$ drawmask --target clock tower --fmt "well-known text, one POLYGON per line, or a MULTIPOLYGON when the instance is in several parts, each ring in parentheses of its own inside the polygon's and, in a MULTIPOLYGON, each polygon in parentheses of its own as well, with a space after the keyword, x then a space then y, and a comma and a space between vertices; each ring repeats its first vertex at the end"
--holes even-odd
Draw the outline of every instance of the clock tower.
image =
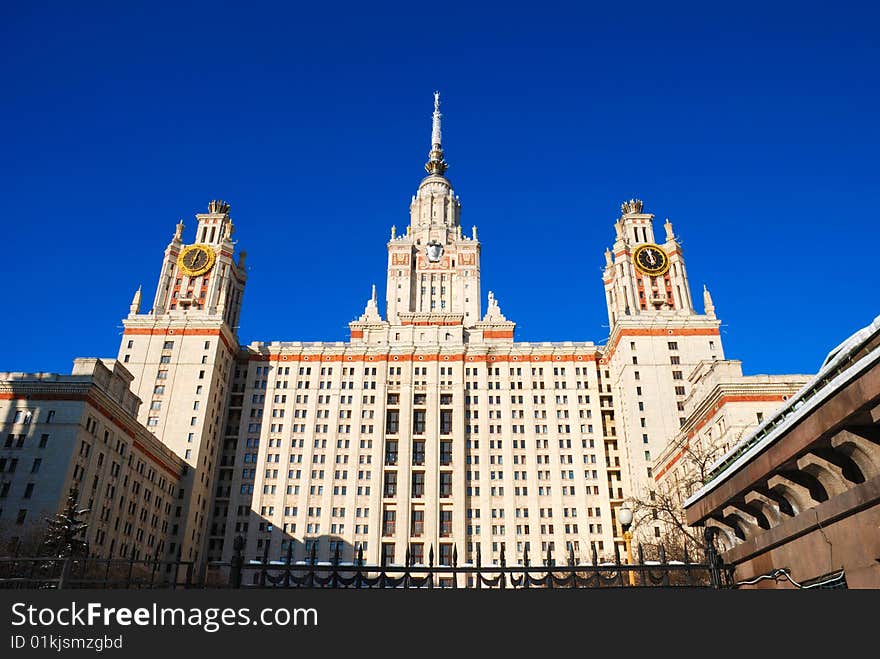
POLYGON ((200 563, 205 558, 208 512, 213 491, 213 480, 222 438, 222 420, 226 418, 231 378, 239 348, 237 328, 246 278, 243 251, 234 259, 233 227, 228 204, 215 200, 210 202, 207 213, 196 214, 197 225, 193 243, 184 243, 184 223, 179 221, 171 241, 165 249, 152 309, 142 312, 140 288, 132 301, 128 317, 123 320, 124 329, 118 358, 133 375, 132 390, 143 401, 138 420, 161 441, 181 457, 189 466, 177 502, 180 507, 170 531, 169 557, 200 563))
POLYGON ((612 250, 607 250, 604 277, 606 300, 610 326, 621 318, 643 315, 650 316, 668 310, 691 315, 694 311, 681 247, 674 233, 671 222, 667 219, 664 225, 665 239, 659 245, 655 238, 653 226, 654 215, 643 212, 642 200, 631 199, 621 205, 621 215, 615 224, 616 239, 612 250))
POLYGON ((654 215, 644 212, 642 200, 632 199, 621 204, 621 215, 614 224, 615 238, 613 248, 605 251, 604 288, 611 332, 600 363, 600 374, 614 409, 603 411, 603 425, 615 435, 608 442, 625 455, 626 468, 622 470, 620 491, 644 497, 653 484, 652 463, 665 447, 668 438, 675 436, 685 418, 685 404, 692 383, 687 378, 701 362, 724 358, 718 320, 707 290, 704 295, 704 314, 699 314, 694 307, 681 247, 668 218, 664 224, 664 238, 661 242, 655 235, 653 225, 654 215))

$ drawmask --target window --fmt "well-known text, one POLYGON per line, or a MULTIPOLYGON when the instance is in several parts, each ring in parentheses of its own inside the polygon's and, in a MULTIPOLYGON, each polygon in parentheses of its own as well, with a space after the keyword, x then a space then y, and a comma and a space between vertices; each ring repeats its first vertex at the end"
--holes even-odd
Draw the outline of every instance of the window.
POLYGON ((399 410, 395 409, 388 409, 386 412, 386 434, 398 434, 399 430, 399 410))
POLYGON ((383 525, 382 532, 383 536, 392 536, 395 534, 396 516, 396 511, 387 509, 383 511, 383 525))
POLYGON ((452 421, 453 415, 451 409, 440 409, 440 434, 448 435, 452 433, 452 421))
POLYGON ((668 349, 672 351, 678 350, 678 347, 677 342, 668 342, 668 349))
POLYGON ((440 477, 440 497, 446 498, 451 497, 452 491, 452 474, 448 472, 441 472, 440 477))
POLYGON ((165 341, 163 345, 163 349, 165 350, 169 350, 173 349, 174 345, 174 341, 165 341))
POLYGON ((452 509, 440 510, 440 522, 439 533, 441 537, 450 537, 452 534, 452 509))
POLYGON ((424 511, 420 509, 414 509, 411 514, 411 537, 422 537, 424 530, 424 511))
POLYGON ((397 473, 393 471, 385 472, 384 489, 384 497, 392 497, 396 496, 397 473))
POLYGON ((398 458, 398 443, 395 439, 386 441, 385 460, 385 465, 396 465, 398 458))
POLYGON ((16 524, 20 525, 24 524, 27 514, 27 509, 19 509, 16 520, 16 524))
POLYGON ((440 464, 445 466, 447 465, 451 465, 452 459, 452 441, 440 441, 440 464))
POLYGON ((413 441, 413 445, 412 462, 413 465, 423 465, 425 461, 425 441, 413 441))
POLYGON ((426 411, 417 409, 413 411, 413 434, 424 434, 425 430, 425 425, 426 411))
POLYGON ((31 473, 37 473, 39 470, 41 465, 42 459, 40 458, 35 458, 32 465, 31 473))
POLYGON ((31 498, 35 486, 34 483, 28 483, 25 489, 23 496, 24 499, 28 499, 31 498))
POLYGON ((424 496, 424 490, 425 476, 424 472, 418 471, 412 473, 412 498, 420 498, 424 496))

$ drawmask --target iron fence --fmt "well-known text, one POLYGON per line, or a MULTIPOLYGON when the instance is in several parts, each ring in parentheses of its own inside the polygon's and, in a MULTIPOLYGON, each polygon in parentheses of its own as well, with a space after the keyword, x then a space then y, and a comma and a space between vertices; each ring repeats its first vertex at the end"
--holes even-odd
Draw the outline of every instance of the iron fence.
POLYGON ((151 559, 117 559, 86 557, 0 557, 0 589, 58 589, 81 588, 176 589, 197 587, 195 563, 186 561, 163 561, 155 557, 151 559))
POLYGON ((417 563, 408 550, 404 565, 370 565, 364 563, 363 552, 359 547, 354 562, 341 562, 338 547, 331 561, 318 562, 314 545, 307 561, 294 561, 292 545, 288 546, 285 560, 269 560, 269 544, 264 545, 262 560, 246 561, 243 556, 244 539, 236 538, 232 561, 210 563, 211 582, 233 588, 349 588, 363 589, 384 588, 419 589, 449 588, 496 589, 657 587, 674 588, 725 588, 731 585, 729 572, 721 562, 709 535, 704 562, 693 562, 685 549, 682 561, 667 561, 663 545, 659 549, 659 561, 645 561, 642 545, 637 548, 637 562, 623 563, 616 545, 614 561, 600 562, 594 546, 590 563, 577 563, 572 548, 563 564, 557 564, 549 548, 543 560, 533 565, 526 550, 520 564, 507 566, 503 546, 498 564, 483 565, 479 544, 474 562, 459 564, 457 548, 453 547, 451 563, 435 564, 433 546, 429 550, 427 564, 417 563))
POLYGON ((619 547, 615 545, 614 560, 600 562, 594 546, 590 562, 577 562, 572 548, 562 563, 557 563, 549 549, 544 557, 532 565, 527 549, 516 565, 507 565, 503 545, 498 563, 483 565, 479 543, 474 561, 459 564, 457 547, 453 547, 449 564, 435 564, 433 547, 429 548, 427 565, 420 562, 407 550, 404 565, 369 565, 364 562, 363 550, 359 547, 354 562, 341 562, 338 546, 331 561, 318 562, 314 545, 307 560, 294 562, 291 543, 283 560, 269 560, 269 544, 265 543, 262 560, 245 561, 243 553, 245 543, 242 537, 235 538, 233 555, 229 562, 209 562, 200 569, 191 561, 164 561, 155 556, 151 559, 118 559, 79 557, 0 557, 0 588, 53 589, 84 588, 152 588, 175 589, 204 588, 300 588, 489 589, 654 587, 669 588, 728 588, 733 586, 731 571, 722 562, 715 547, 713 529, 708 529, 706 535, 705 560, 694 562, 686 551, 680 561, 667 560, 664 547, 660 546, 657 561, 645 560, 642 545, 637 546, 637 559, 630 563, 621 561, 619 547))

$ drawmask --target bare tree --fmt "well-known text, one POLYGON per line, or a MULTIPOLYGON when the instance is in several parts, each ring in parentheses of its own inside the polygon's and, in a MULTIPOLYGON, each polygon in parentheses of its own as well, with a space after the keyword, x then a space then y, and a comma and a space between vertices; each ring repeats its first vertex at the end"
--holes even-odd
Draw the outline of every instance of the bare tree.
POLYGON ((686 445, 680 459, 684 468, 667 477, 663 486, 650 489, 645 496, 631 497, 628 501, 633 510, 632 532, 635 539, 644 543, 646 550, 645 560, 657 560, 660 546, 664 547, 667 560, 683 560, 686 549, 690 560, 700 556, 705 547, 702 529, 689 526, 685 519, 682 503, 689 496, 703 486, 709 476, 710 468, 719 456, 720 448, 716 446, 705 447, 701 442, 686 445), (654 535, 653 528, 659 521, 662 533, 659 538, 654 535), (650 537, 644 532, 651 528, 650 537))

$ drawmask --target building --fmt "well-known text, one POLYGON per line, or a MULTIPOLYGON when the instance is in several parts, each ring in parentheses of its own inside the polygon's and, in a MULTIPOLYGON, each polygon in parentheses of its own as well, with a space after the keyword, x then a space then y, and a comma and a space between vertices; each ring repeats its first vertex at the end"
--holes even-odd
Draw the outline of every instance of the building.
POLYGON ((89 510, 83 519, 88 525, 85 537, 92 556, 103 557, 165 558, 175 552, 174 544, 181 514, 180 489, 187 468, 183 461, 137 421, 141 400, 130 391, 132 376, 118 361, 76 358, 71 376, 48 373, 0 373, 0 437, 4 438, 0 454, 0 528, 10 550, 35 551, 47 527, 47 519, 64 508, 71 489, 77 489, 80 505, 89 510))
POLYGON ((718 536, 724 562, 733 567, 734 580, 743 587, 880 587, 880 534, 880 384, 880 316, 873 323, 852 335, 828 355, 817 375, 809 381, 776 412, 766 417, 758 428, 739 441, 712 466, 705 484, 683 503, 689 524, 711 527, 718 536))
POLYGON ((804 375, 743 375, 741 362, 737 360, 702 361, 687 377, 689 391, 684 401, 685 421, 676 435, 659 454, 654 462, 654 496, 642 506, 649 512, 657 511, 659 519, 667 522, 664 537, 681 531, 686 525, 682 503, 702 485, 708 475, 708 471, 717 459, 773 413, 803 386, 811 377, 804 375))
MULTIPOLYGON (((624 542, 616 513, 627 498, 647 495, 655 485, 656 461, 709 400, 709 373, 729 373, 711 297, 704 291, 702 313, 695 309, 681 244, 668 219, 661 240, 654 234, 654 217, 638 199, 622 203, 602 275, 610 329, 606 342, 515 342, 516 322, 503 314, 498 297, 483 291, 478 231, 463 232, 460 201, 448 177, 442 142, 439 96, 435 95, 430 148, 424 176, 411 200, 406 229, 389 228, 384 317, 374 288, 362 313, 351 322, 348 342, 257 341, 243 347, 236 335, 246 281, 245 252, 235 253, 230 205, 216 200, 197 219, 194 237, 184 240, 184 223, 179 223, 163 256, 152 304, 147 310, 140 288, 132 300, 117 358, 132 402, 127 411, 141 426, 128 429, 145 446, 179 475, 173 521, 163 541, 169 556, 200 563, 231 558, 234 538, 243 536, 247 558, 307 557, 352 559, 359 547, 368 562, 426 562, 433 550, 436 563, 474 561, 479 547, 484 565, 506 558, 509 565, 550 551, 608 558, 624 542)), ((650 521, 645 532, 659 536, 662 523, 650 521)), ((120 541, 108 552, 124 554, 120 541)))
POLYGON ((694 310, 682 249, 667 219, 663 243, 655 243, 653 219, 638 199, 623 203, 603 275, 611 330, 607 344, 515 342, 515 322, 506 318, 491 291, 484 312, 480 262, 482 246, 475 231, 462 231, 460 201, 447 177, 438 99, 436 95, 426 173, 411 201, 409 223, 401 233, 391 226, 384 319, 374 290, 362 314, 350 323, 350 341, 337 343, 255 342, 240 348, 235 331, 246 278, 243 253, 234 260, 229 205, 212 201, 207 214, 197 215, 196 242, 185 245, 180 224, 166 251, 152 308, 142 312, 140 290, 132 303, 118 357, 134 375, 133 389, 145 402, 139 420, 189 465, 179 551, 185 560, 229 559, 235 536, 243 535, 247 557, 284 557, 291 546, 296 561, 311 554, 350 560, 359 546, 367 561, 425 562, 432 548, 439 563, 473 561, 479 543, 484 561, 521 561, 524 554, 573 551, 585 558, 593 545, 601 556, 611 556, 615 542, 623 542, 614 512, 627 496, 652 484, 653 461, 679 429, 688 392, 687 374, 704 361, 724 358, 714 307, 694 310))

